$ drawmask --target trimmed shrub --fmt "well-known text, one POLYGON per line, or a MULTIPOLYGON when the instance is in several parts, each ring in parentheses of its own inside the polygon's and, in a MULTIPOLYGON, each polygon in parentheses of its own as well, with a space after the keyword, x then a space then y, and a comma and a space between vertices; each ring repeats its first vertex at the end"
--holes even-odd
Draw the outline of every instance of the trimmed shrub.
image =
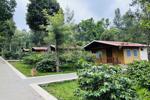
POLYGON ((23 62, 26 64, 33 65, 37 65, 35 64, 43 59, 43 55, 39 54, 31 54, 31 55, 23 57, 23 62))
POLYGON ((121 70, 118 68, 114 67, 110 67, 106 65, 96 66, 90 65, 88 65, 92 67, 85 68, 83 69, 78 72, 79 79, 78 80, 79 88, 76 93, 76 95, 83 97, 83 100, 138 100, 137 97, 136 91, 133 88, 132 81, 128 78, 127 78, 122 75, 121 74, 121 70))
POLYGON ((132 64, 130 64, 127 70, 127 75, 128 73, 129 78, 135 81, 134 83, 138 83, 138 85, 140 85, 142 87, 146 88, 150 90, 150 62, 144 61, 142 61, 140 62, 137 61, 132 64))
POLYGON ((55 71, 55 67, 56 65, 54 60, 52 59, 43 59, 43 60, 37 63, 36 68, 38 71, 43 72, 51 72, 55 71))

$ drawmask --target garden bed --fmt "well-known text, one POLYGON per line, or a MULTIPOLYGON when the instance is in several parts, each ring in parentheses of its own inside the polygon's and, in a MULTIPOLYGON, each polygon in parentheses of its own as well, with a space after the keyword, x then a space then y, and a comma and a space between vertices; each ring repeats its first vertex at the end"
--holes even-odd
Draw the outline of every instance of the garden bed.
POLYGON ((82 99, 74 95, 74 93, 78 86, 77 87, 77 82, 75 81, 65 81, 67 82, 62 82, 49 84, 41 86, 41 87, 54 96, 59 100, 79 100, 82 99))
MULTIPOLYGON (((33 76, 31 74, 32 66, 31 65, 27 65, 20 61, 15 61, 17 62, 8 62, 11 64, 18 70, 25 75, 29 77, 33 76)), ((44 72, 46 73, 42 72, 37 72, 37 75, 35 76, 42 76, 47 75, 60 74, 71 73, 75 71, 67 70, 67 69, 62 72, 44 72)))
MULTIPOLYGON (((63 82, 55 83, 43 85, 41 87, 46 90, 46 91, 54 96, 59 100, 81 100, 81 98, 76 96, 74 96, 74 93, 77 88, 78 88, 77 81, 67 81, 63 82)), ((136 88, 137 93, 139 96, 140 100, 150 100, 149 97, 150 99, 150 91, 146 90, 148 89, 140 88, 136 88)))

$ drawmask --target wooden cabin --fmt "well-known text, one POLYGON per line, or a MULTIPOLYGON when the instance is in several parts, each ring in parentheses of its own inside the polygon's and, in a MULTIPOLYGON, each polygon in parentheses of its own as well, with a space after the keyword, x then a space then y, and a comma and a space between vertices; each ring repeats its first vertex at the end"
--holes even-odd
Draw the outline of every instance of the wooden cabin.
POLYGON ((30 52, 30 49, 22 48, 22 52, 30 52))
POLYGON ((105 63, 121 64, 128 64, 134 62, 136 60, 140 61, 141 60, 148 60, 148 58, 147 45, 135 43, 124 42, 108 41, 101 41, 95 40, 93 41, 85 46, 84 45, 84 49, 87 51, 90 51, 95 54, 96 58, 98 63, 102 63, 107 64, 105 63))
POLYGON ((52 45, 48 47, 32 47, 32 51, 35 52, 42 52, 55 51, 55 47, 56 46, 52 45))

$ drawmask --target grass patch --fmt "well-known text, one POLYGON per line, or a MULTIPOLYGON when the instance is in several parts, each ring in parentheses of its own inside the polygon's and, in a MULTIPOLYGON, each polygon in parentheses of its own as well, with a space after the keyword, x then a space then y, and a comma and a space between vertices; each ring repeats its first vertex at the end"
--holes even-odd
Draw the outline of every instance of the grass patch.
MULTIPOLYGON (((18 62, 8 62, 11 64, 22 73, 27 76, 30 77, 31 77, 31 72, 32 66, 30 65, 25 64, 22 62, 20 61, 16 61, 18 62)), ((76 71, 66 70, 62 72, 47 72, 45 73, 41 72, 37 72, 37 75, 35 76, 42 76, 47 75, 60 74, 71 73, 76 71)))
POLYGON ((44 85, 41 87, 43 88, 49 92, 49 93, 53 95, 59 100, 78 100, 82 99, 76 96, 74 96, 74 92, 77 88, 78 87, 77 82, 78 81, 67 81, 65 82, 54 83, 50 84, 44 85))

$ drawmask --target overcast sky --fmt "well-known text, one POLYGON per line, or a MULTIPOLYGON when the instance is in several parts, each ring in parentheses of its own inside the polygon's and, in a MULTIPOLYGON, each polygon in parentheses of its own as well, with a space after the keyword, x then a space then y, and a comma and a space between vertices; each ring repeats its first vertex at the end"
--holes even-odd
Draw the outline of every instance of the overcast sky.
MULTIPOLYGON (((96 20, 100 20, 102 18, 108 18, 112 19, 114 16, 114 11, 116 8, 120 8, 121 9, 121 13, 124 14, 129 8, 129 4, 130 4, 132 0, 57 0, 60 4, 60 6, 64 9, 68 7, 72 10, 74 11, 75 16, 74 18, 76 23, 80 22, 82 20, 93 17, 96 20)), ((16 27, 17 25, 18 29, 29 29, 27 25, 26 24, 26 14, 27 4, 29 3, 28 0, 16 0, 17 2, 17 6, 16 11, 14 17, 15 23, 16 21, 16 27)))

